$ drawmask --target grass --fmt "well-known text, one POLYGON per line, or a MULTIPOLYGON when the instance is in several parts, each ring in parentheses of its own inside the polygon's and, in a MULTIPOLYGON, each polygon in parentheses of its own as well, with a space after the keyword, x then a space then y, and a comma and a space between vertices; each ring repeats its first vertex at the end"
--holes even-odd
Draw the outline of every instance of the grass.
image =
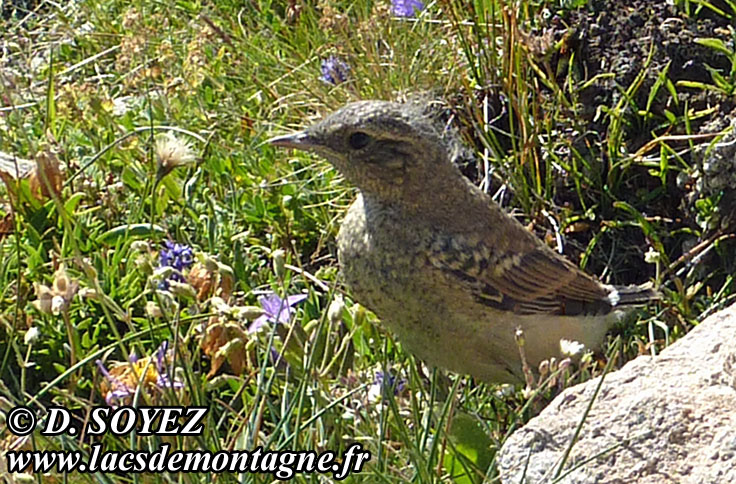
MULTIPOLYGON (((371 452, 371 461, 347 482, 478 482, 496 480, 494 454, 509 433, 534 415, 564 386, 603 372, 607 360, 588 355, 577 370, 552 376, 536 390, 477 384, 467 377, 430 370, 411 358, 371 314, 344 294, 337 271, 334 242, 340 220, 355 193, 322 159, 279 151, 264 143, 270 135, 301 127, 352 99, 397 97, 425 90, 446 101, 448 113, 469 145, 483 157, 463 169, 543 237, 565 236, 567 255, 609 283, 635 283, 651 278, 664 285, 665 301, 619 328, 623 341, 617 365, 641 352, 658 351, 713 311, 734 299, 732 234, 714 222, 719 214, 718 196, 700 196, 687 220, 672 222, 675 179, 696 167, 669 132, 692 135, 689 125, 697 116, 681 104, 667 113, 654 110, 652 100, 691 86, 674 85, 663 72, 654 86, 645 86, 643 74, 622 89, 617 102, 600 108, 606 129, 582 143, 565 133, 586 131, 579 97, 587 82, 563 45, 532 34, 546 9, 564 13, 570 5, 523 1, 514 9, 486 0, 433 2, 415 18, 396 18, 383 2, 216 2, 95 0, 67 5, 44 2, 4 17, 0 126, 0 152, 22 159, 45 160, 30 178, 4 177, 0 207, 0 403, 5 411, 24 404, 43 416, 52 404, 71 409, 75 425, 82 425, 115 387, 95 363, 98 359, 131 393, 126 397, 138 405, 189 405, 209 408, 201 435, 190 437, 123 435, 31 436, 13 441, 5 430, 0 449, 82 450, 97 442, 106 450, 157 449, 166 442, 174 449, 344 451, 355 442, 371 452), (280 297, 305 294, 286 322, 248 331, 262 309, 258 299, 272 292, 280 297), (193 248, 192 265, 182 266, 189 280, 160 289, 172 272, 159 266, 166 239, 193 248), (189 144, 192 160, 162 170, 161 146, 164 135, 189 144), (336 86, 320 80, 320 63, 333 55, 350 67, 347 81, 336 86), (162 373, 182 388, 155 384, 162 373), (170 350, 160 363, 155 353, 164 341, 170 350), (649 135, 644 143, 632 143, 632 133, 649 135), (643 263, 648 248, 652 264, 643 263)), ((210 475, 97 473, 24 477, 39 482, 211 482, 210 475)), ((272 482, 273 474, 219 474, 218 482, 272 482)), ((324 482, 315 474, 303 474, 298 482, 324 482)))

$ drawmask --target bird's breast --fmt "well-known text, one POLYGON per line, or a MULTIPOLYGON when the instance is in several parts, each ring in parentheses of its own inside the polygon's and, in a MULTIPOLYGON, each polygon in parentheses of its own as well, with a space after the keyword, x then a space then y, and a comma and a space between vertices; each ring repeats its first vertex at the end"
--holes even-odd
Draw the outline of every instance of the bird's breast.
POLYGON ((359 301, 375 311, 391 302, 381 295, 388 294, 400 297, 404 292, 412 290, 411 275, 421 262, 417 249, 418 243, 416 230, 412 230, 399 212, 391 206, 367 203, 360 195, 349 209, 338 234, 338 258, 345 283, 359 301))

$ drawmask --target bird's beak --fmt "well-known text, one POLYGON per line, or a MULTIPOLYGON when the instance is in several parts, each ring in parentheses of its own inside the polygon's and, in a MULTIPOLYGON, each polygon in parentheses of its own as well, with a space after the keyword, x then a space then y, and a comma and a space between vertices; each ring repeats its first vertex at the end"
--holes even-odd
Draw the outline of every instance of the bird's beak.
POLYGON ((316 146, 315 140, 304 131, 300 131, 300 132, 284 135, 274 137, 268 140, 269 143, 275 146, 295 149, 304 150, 310 150, 316 146))

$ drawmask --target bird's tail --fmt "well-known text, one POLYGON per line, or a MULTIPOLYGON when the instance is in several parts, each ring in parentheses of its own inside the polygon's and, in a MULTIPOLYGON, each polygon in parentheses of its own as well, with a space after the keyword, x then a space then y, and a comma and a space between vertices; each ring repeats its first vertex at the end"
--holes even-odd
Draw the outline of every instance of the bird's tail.
POLYGON ((614 286, 614 293, 611 294, 611 299, 618 299, 614 302, 614 306, 630 306, 645 305, 653 301, 661 300, 661 294, 655 289, 653 287, 651 283, 648 283, 640 285, 614 286))

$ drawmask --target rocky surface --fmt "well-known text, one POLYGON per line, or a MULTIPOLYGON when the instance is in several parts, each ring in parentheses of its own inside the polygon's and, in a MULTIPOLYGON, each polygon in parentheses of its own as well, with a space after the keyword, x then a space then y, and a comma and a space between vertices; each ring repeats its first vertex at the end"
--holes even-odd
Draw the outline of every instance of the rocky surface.
MULTIPOLYGON (((573 483, 624 484, 684 483, 715 484, 736 482, 736 304, 708 318, 686 336, 655 357, 642 356, 607 376, 560 475, 572 471, 558 482, 573 483)), ((503 483, 528 484, 553 482, 555 474, 599 382, 595 379, 564 391, 539 415, 508 439, 497 457, 503 483)))

